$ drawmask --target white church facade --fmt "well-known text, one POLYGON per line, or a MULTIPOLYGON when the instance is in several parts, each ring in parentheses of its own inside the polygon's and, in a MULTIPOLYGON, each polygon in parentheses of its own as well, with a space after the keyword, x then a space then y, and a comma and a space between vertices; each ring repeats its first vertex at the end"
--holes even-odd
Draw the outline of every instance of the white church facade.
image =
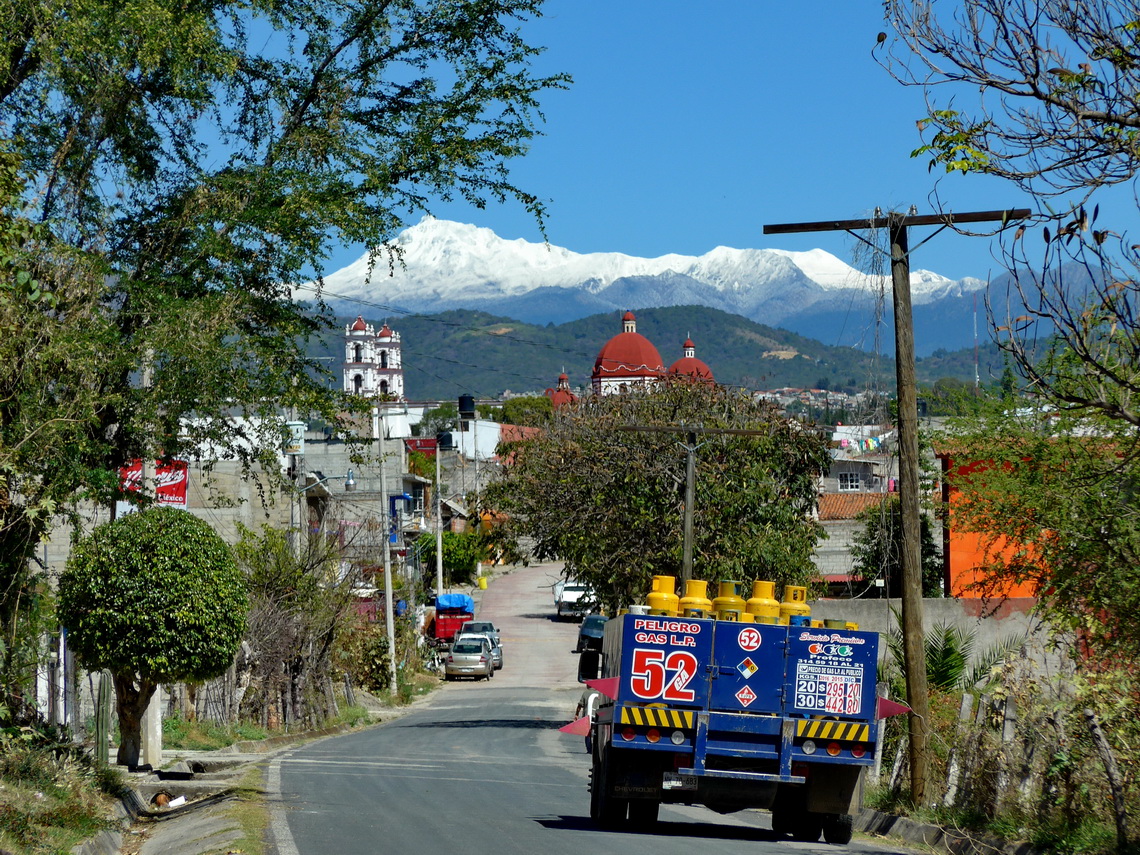
POLYGON ((378 332, 359 315, 353 323, 345 326, 345 356, 342 370, 343 378, 343 390, 347 393, 387 401, 403 401, 405 396, 400 337, 399 333, 392 331, 386 322, 378 332))

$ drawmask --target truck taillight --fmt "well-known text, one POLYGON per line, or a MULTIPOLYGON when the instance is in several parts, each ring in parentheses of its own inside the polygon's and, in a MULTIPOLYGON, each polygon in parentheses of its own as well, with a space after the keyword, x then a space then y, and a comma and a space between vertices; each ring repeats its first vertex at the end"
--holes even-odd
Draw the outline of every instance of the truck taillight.
POLYGON ((621 734, 622 738, 626 741, 631 741, 635 738, 636 734, 634 728, 627 726, 622 729, 621 734))
POLYGON ((841 747, 838 742, 830 742, 827 746, 827 754, 833 757, 839 756, 841 751, 841 747))
POLYGON ((861 744, 857 744, 852 747, 852 755, 857 758, 861 758, 865 756, 866 752, 865 746, 861 744))
POLYGON ((672 731, 671 737, 670 737, 672 744, 679 746, 685 742, 685 734, 679 730, 672 731))
POLYGON ((646 737, 649 742, 655 744, 659 742, 661 737, 660 731, 655 728, 651 728, 646 732, 646 737))

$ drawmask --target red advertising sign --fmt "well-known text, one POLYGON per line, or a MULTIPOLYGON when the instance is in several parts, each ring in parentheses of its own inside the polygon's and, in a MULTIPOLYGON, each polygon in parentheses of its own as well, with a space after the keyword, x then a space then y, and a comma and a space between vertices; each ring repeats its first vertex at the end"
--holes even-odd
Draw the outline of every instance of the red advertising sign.
MULTIPOLYGON (((188 463, 176 460, 166 464, 155 461, 152 478, 157 504, 182 508, 187 507, 188 463)), ((143 465, 141 460, 135 460, 129 465, 120 469, 121 486, 124 491, 138 491, 141 482, 143 465)))

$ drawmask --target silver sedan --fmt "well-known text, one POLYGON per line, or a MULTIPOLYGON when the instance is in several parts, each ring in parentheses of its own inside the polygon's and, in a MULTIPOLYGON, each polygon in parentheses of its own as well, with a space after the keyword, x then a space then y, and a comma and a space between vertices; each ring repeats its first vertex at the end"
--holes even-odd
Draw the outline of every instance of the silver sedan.
POLYGON ((491 679, 494 675, 494 667, 489 642, 485 639, 460 639, 454 643, 444 662, 444 675, 446 680, 464 677, 491 679))

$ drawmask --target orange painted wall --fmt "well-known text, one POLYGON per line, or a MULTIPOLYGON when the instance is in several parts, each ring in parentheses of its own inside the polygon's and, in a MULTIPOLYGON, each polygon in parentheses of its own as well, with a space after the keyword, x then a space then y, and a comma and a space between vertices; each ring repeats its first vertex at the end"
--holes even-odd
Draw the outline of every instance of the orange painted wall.
MULTIPOLYGON (((987 559, 983 536, 974 532, 960 531, 954 523, 954 505, 959 493, 951 488, 943 478, 943 498, 949 509, 949 520, 943 532, 943 559, 949 595, 958 598, 981 598, 982 593, 967 588, 979 579, 978 567, 984 565, 987 559)), ((1036 586, 1029 584, 1009 584, 995 595, 1019 598, 1036 597, 1036 586)), ((1010 544, 997 551, 1001 557, 1013 555, 1020 547, 1016 544, 1010 544)), ((978 469, 981 464, 973 463, 956 467, 959 475, 978 469)), ((944 473, 949 472, 953 464, 949 456, 939 454, 944 473)))

